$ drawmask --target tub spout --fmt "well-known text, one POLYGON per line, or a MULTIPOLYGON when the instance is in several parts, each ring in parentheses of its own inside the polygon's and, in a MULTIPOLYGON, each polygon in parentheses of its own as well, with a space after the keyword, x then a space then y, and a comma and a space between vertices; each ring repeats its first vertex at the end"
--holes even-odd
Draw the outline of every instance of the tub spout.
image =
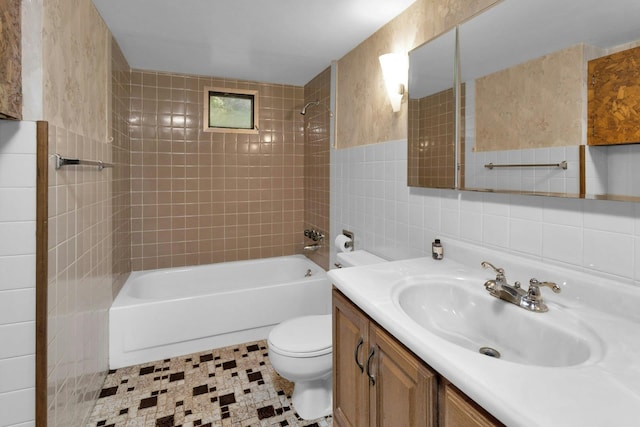
POLYGON ((321 248, 323 246, 319 244, 314 244, 310 245, 304 246, 303 250, 306 252, 315 252, 321 248))

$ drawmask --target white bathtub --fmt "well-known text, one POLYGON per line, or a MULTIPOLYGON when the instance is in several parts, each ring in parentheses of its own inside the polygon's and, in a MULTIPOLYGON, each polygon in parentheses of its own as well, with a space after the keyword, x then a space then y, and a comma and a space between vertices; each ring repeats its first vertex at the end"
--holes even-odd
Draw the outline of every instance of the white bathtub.
POLYGON ((192 267, 133 272, 117 296, 109 311, 109 366, 113 369, 210 349, 266 338, 272 327, 284 320, 303 315, 330 314, 330 284, 324 270, 302 255, 295 255, 255 260, 230 262, 192 267))

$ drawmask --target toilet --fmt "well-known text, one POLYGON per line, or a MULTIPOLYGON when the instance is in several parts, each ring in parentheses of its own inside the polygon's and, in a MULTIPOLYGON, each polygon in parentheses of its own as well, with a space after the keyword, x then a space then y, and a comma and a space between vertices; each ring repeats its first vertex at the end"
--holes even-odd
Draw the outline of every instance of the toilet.
MULTIPOLYGON (((279 375, 294 383, 294 391, 292 397, 293 406, 300 417, 306 420, 314 419, 330 415, 332 411, 332 314, 297 317, 284 321, 272 329, 268 337, 268 347, 269 359, 273 367, 279 375)), ((338 262, 341 267, 357 266, 377 263, 387 261, 363 250, 358 250, 351 252, 338 253, 338 262)))

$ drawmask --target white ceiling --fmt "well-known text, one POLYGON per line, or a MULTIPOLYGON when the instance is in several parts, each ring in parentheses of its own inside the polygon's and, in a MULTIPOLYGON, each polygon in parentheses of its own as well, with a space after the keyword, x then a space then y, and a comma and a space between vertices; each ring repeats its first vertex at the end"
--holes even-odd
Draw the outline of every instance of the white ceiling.
POLYGON ((98 0, 92 0, 116 39, 132 68, 203 75, 283 84, 304 85, 329 65, 332 60, 339 59, 412 4, 414 0, 98 0))

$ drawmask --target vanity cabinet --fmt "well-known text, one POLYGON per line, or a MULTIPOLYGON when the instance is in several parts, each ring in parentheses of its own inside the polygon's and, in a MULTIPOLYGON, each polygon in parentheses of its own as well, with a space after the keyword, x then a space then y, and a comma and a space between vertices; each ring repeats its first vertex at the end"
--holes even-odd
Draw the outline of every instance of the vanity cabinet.
POLYGON ((22 113, 21 52, 21 1, 17 0, 0 0, 0 119, 21 119, 22 113))
POLYGON ((640 69, 637 64, 640 63, 640 46, 589 61, 588 66, 589 81, 588 98, 588 118, 589 122, 587 139, 589 145, 606 145, 640 143, 640 69))
POLYGON ((337 289, 333 289, 333 423, 339 427, 384 426, 493 427, 503 425, 429 367, 420 359, 372 320, 337 289))
POLYGON ((440 388, 439 403, 439 425, 445 427, 488 427, 501 426, 501 423, 447 381, 443 380, 440 388))
POLYGON ((336 426, 345 427, 372 426, 437 426, 437 377, 425 364, 364 314, 338 291, 333 289, 333 308, 334 366, 333 370, 334 404, 334 422, 336 426))

